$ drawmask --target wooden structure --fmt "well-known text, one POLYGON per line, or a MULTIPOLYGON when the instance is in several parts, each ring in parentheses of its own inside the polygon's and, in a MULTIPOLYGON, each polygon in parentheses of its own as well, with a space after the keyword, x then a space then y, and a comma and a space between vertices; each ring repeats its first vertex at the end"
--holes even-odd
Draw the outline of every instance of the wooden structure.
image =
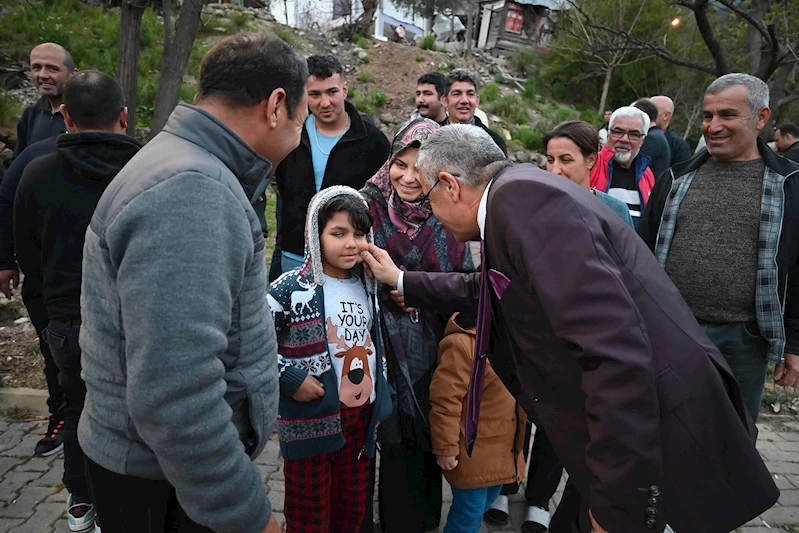
POLYGON ((477 49, 498 49, 514 52, 533 49, 547 51, 552 35, 553 24, 558 10, 564 8, 558 0, 485 0, 480 3, 478 26, 477 49))

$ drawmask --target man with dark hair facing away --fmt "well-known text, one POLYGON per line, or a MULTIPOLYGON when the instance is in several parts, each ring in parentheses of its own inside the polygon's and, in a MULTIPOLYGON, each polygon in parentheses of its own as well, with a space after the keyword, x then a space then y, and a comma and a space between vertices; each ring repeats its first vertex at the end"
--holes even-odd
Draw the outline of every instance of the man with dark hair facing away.
POLYGON ((334 185, 346 185, 358 190, 378 171, 388 157, 390 145, 385 136, 372 124, 362 118, 355 107, 347 100, 348 88, 342 65, 335 57, 327 55, 312 55, 307 60, 309 75, 307 87, 309 114, 302 129, 300 145, 278 166, 275 176, 280 200, 277 208, 280 221, 277 238, 281 251, 281 271, 286 272, 302 264, 304 251, 306 212, 312 197, 321 190, 334 185))
POLYGON ((251 202, 262 194, 273 167, 297 146, 306 114, 307 65, 285 42, 270 33, 241 33, 218 41, 202 60, 196 105, 178 104, 164 128, 119 173, 101 197, 86 233, 83 271, 80 343, 87 396, 78 431, 104 533, 174 532, 275 533, 279 531, 259 470, 251 461, 263 451, 277 417, 278 377, 275 331, 266 300, 267 279, 264 237, 251 202))
POLYGON ((791 123, 786 123, 776 128, 774 135, 774 139, 779 155, 795 162, 799 162, 799 127, 791 123))
POLYGON ((649 166, 656 180, 662 174, 666 172, 671 165, 671 149, 663 131, 657 122, 659 112, 657 107, 650 99, 640 99, 633 103, 633 107, 635 107, 646 113, 650 121, 649 129, 641 147, 640 152, 650 158, 649 166))
POLYGON ((17 188, 14 212, 14 229, 18 262, 25 275, 41 281, 45 307, 50 321, 43 333, 59 371, 58 377, 66 399, 59 413, 63 416, 64 460, 63 482, 69 493, 67 504, 68 525, 71 531, 85 531, 94 527, 95 513, 90 495, 83 455, 77 438, 77 428, 86 392, 81 376, 81 353, 78 341, 80 326, 81 265, 85 232, 100 196, 117 173, 140 148, 141 143, 125 135, 127 111, 122 90, 111 77, 97 71, 86 71, 74 75, 66 84, 60 111, 72 134, 59 136, 55 153, 39 157, 28 165, 17 188))

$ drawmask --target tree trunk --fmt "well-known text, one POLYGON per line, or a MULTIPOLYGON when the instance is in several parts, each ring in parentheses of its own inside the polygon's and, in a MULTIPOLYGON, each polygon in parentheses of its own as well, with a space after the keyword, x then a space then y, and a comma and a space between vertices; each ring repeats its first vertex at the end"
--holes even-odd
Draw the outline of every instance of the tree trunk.
POLYGON ((129 0, 122 3, 121 8, 120 43, 117 67, 117 79, 123 91, 128 112, 127 134, 135 137, 136 125, 137 91, 138 69, 140 50, 142 18, 145 9, 129 0))
POLYGON ((287 4, 287 0, 283 0, 284 12, 285 19, 285 23, 288 27, 289 23, 288 8, 287 4))
POLYGON ((467 16, 467 28, 466 32, 467 38, 467 43, 466 52, 470 58, 471 56, 472 49, 472 45, 474 38, 474 28, 476 20, 475 14, 476 6, 470 5, 467 16))
POLYGON ((163 14, 164 36, 163 55, 167 56, 172 54, 172 35, 173 31, 171 13, 171 0, 163 0, 162 6, 163 14))
POLYGON ((369 29, 377 9, 377 0, 362 0, 363 12, 355 23, 355 33, 364 36, 370 35, 369 29))
POLYGON ((163 56, 159 84, 155 102, 154 113, 151 129, 150 138, 156 135, 164 126, 178 102, 184 74, 186 70, 200 21, 203 4, 203 0, 184 0, 180 10, 172 54, 163 56))
MULTIPOLYGON (((768 61, 769 59, 763 56, 763 36, 754 25, 748 25, 748 34, 750 62, 750 73, 754 74, 759 71, 762 61, 768 61)), ((765 21, 765 16, 769 9, 771 1, 767 0, 753 0, 751 3, 751 14, 756 20, 765 21)))
POLYGON ((614 63, 608 64, 605 74, 604 83, 597 112, 599 115, 603 115, 605 108, 610 85, 615 67, 614 63))

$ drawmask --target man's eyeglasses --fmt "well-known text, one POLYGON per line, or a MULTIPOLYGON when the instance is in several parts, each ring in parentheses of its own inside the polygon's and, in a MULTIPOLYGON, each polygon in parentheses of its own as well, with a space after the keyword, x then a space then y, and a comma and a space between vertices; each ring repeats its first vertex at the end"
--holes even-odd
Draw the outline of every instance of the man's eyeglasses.
POLYGON ((421 203, 428 200, 430 195, 437 185, 438 185, 442 179, 438 178, 428 192, 421 195, 417 198, 416 202, 421 203))
POLYGON ((644 137, 644 133, 640 131, 636 130, 626 130, 619 128, 613 128, 610 132, 611 135, 616 138, 622 138, 626 134, 632 140, 639 140, 644 137))

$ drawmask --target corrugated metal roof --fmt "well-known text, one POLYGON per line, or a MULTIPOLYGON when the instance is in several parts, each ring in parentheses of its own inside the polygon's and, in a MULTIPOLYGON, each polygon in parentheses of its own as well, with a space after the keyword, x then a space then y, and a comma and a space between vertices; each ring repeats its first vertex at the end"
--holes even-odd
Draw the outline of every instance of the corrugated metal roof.
POLYGON ((566 0, 509 0, 517 3, 527 5, 542 6, 552 10, 559 10, 570 9, 571 6, 569 4, 566 0))

